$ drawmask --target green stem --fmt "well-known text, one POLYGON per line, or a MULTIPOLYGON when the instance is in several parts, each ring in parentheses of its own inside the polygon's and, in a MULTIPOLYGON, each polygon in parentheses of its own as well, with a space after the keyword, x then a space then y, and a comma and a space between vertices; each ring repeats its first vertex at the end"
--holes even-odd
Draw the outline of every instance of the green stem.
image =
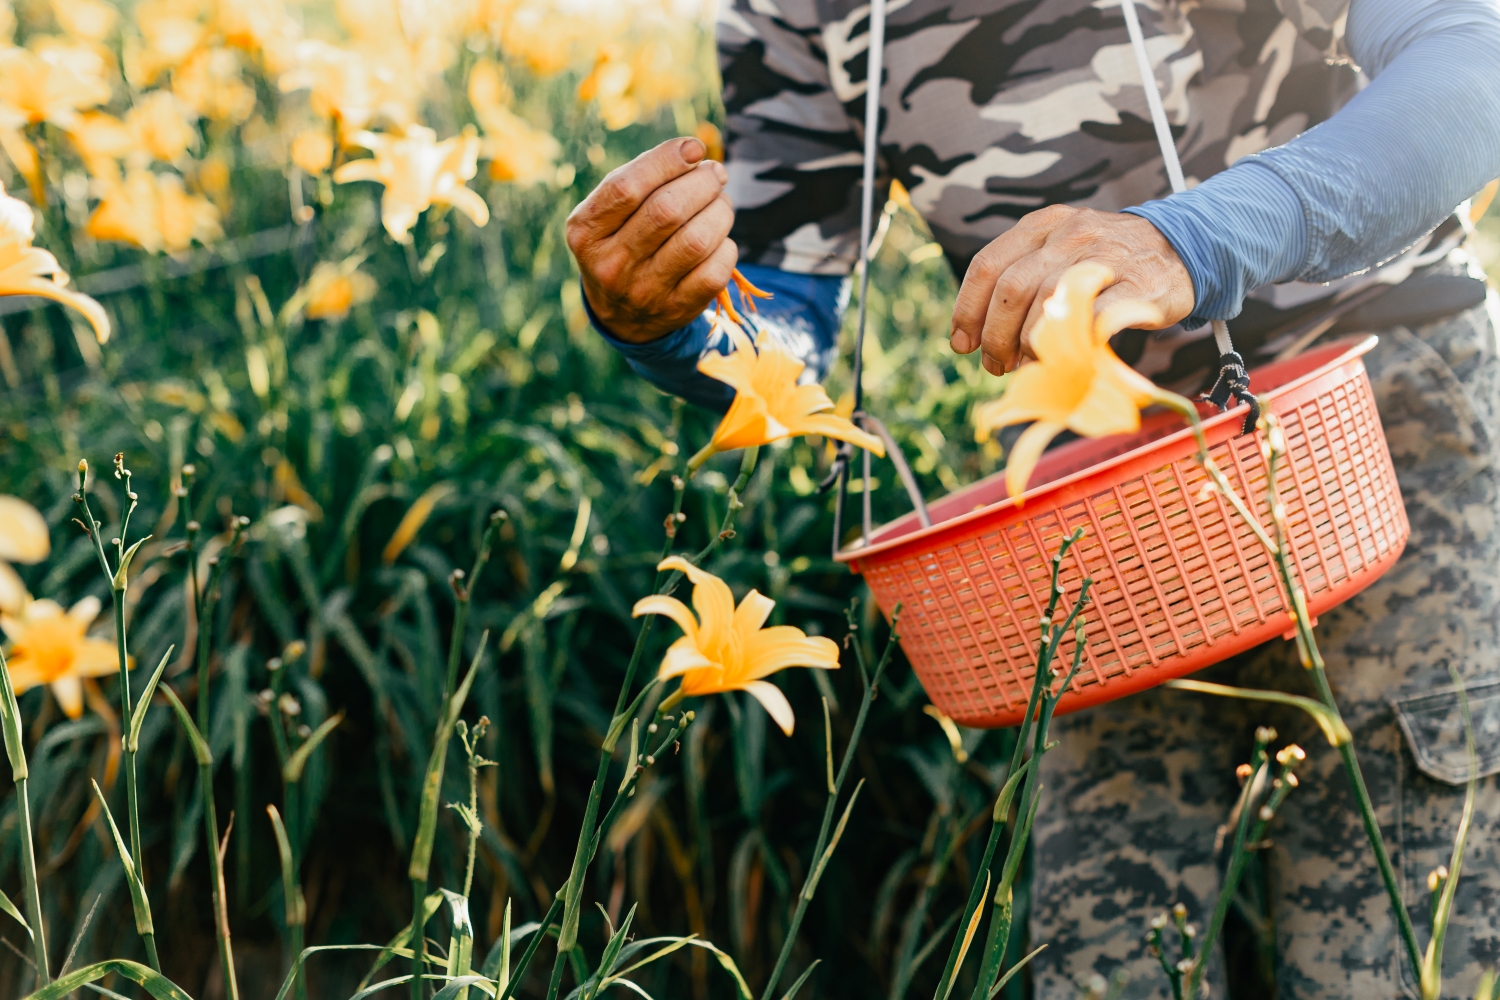
POLYGON ((238 1000, 239 996, 229 926, 223 866, 213 790, 213 764, 200 766, 200 788, 204 821, 204 832, 212 868, 212 900, 221 969, 228 1000, 238 1000))
MULTIPOLYGON (((898 643, 897 627, 900 611, 899 606, 892 611, 891 632, 885 650, 872 675, 866 669, 862 647, 857 637, 849 644, 854 648, 864 687, 863 695, 850 737, 826 805, 819 833, 811 856, 812 861, 808 868, 810 878, 826 849, 835 810, 842 788, 850 770, 872 704, 878 692, 879 683, 898 643)), ((797 904, 775 965, 762 993, 762 1000, 770 1000, 784 973, 797 939, 798 931, 813 897, 805 891, 798 893, 797 904)))
POLYGON ((413 910, 410 936, 408 941, 413 953, 411 977, 411 995, 414 1000, 422 1000, 424 992, 422 976, 424 968, 425 934, 425 900, 427 881, 425 877, 412 876, 411 880, 412 884, 413 910))
POLYGON ((28 778, 20 777, 15 783, 17 789, 23 882, 28 919, 31 925, 33 954, 39 986, 44 987, 50 983, 49 964, 46 947, 46 937, 43 925, 28 799, 28 778))
POLYGON ((533 934, 530 942, 512 971, 509 983, 496 1000, 509 1000, 522 980, 534 956, 552 924, 557 920, 563 907, 562 896, 555 896, 539 927, 533 934))
POLYGON ((1186 993, 1190 996, 1195 995, 1203 976, 1218 935, 1231 905, 1248 856, 1244 849, 1250 827, 1254 787, 1262 769, 1267 766, 1265 744, 1258 739, 1252 757, 1250 774, 1246 779, 1239 803, 1239 815, 1230 852, 1230 863, 1219 892, 1214 911, 1205 932, 1199 952, 1200 958, 1194 965, 1189 975, 1186 993))

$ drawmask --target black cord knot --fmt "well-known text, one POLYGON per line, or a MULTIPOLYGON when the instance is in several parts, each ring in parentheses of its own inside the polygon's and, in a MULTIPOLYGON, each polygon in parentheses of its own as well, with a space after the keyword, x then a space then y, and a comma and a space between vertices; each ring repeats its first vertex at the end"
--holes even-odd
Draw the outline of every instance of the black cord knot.
POLYGON ((1256 397, 1251 393, 1249 375, 1242 357, 1238 352, 1230 351, 1219 356, 1219 371, 1213 386, 1201 398, 1223 411, 1231 408, 1231 400, 1246 404, 1249 408, 1242 430, 1243 434, 1252 433, 1260 417, 1260 405, 1256 397))

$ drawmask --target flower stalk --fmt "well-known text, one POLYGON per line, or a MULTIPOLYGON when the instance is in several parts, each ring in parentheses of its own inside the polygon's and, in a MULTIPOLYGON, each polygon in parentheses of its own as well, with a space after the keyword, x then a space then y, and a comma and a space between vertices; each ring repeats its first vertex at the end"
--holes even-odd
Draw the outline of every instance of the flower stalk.
POLYGON ((46 987, 50 981, 49 964, 46 947, 46 938, 41 909, 28 795, 29 772, 21 731, 19 710, 4 653, 0 650, 0 726, 17 793, 23 890, 33 957, 39 987, 46 987))
MULTIPOLYGON (((114 456, 114 476, 123 481, 127 501, 119 534, 112 542, 116 549, 115 565, 111 567, 101 533, 102 526, 93 516, 87 500, 86 485, 88 468, 86 460, 80 460, 78 467, 78 489, 73 498, 84 518, 80 523, 92 540, 101 569, 110 581, 118 659, 122 719, 130 720, 135 712, 130 693, 129 661, 125 615, 125 601, 130 563, 140 547, 150 536, 146 536, 127 546, 129 523, 138 502, 137 494, 131 489, 131 471, 125 467, 123 452, 114 456)), ((144 908, 144 914, 137 914, 137 922, 150 966, 156 972, 161 972, 154 931, 144 929, 152 927, 140 839, 139 808, 134 749, 127 740, 121 756, 126 785, 130 852, 134 864, 133 877, 139 884, 139 892, 133 897, 138 908, 144 908)))

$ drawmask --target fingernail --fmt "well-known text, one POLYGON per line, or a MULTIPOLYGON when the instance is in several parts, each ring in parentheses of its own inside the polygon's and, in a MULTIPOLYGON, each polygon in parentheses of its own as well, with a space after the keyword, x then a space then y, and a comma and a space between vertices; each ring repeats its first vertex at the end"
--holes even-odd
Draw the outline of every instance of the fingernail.
POLYGON ((680 146, 680 153, 685 162, 693 164, 702 160, 706 154, 706 146, 697 137, 687 137, 680 146))
POLYGON ((723 164, 717 161, 709 161, 712 165, 712 169, 718 182, 722 185, 727 184, 728 177, 727 170, 723 164))

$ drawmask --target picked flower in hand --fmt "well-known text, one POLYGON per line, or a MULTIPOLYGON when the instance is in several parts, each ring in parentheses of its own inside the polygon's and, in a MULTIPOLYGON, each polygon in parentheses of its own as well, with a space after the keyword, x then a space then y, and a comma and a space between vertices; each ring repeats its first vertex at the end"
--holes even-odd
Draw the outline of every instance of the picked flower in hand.
POLYGON ((680 688, 662 704, 665 710, 686 697, 742 690, 756 698, 786 735, 792 735, 794 724, 793 710, 780 689, 763 678, 794 665, 831 670, 839 666, 839 645, 825 637, 808 635, 793 626, 763 627, 776 602, 751 589, 736 608, 730 587, 719 578, 674 555, 658 563, 658 571, 681 570, 694 585, 692 600, 697 615, 678 599, 664 595, 651 595, 636 602, 632 615, 661 614, 680 625, 685 634, 670 646, 657 673, 660 680, 681 676, 680 688))
POLYGON ((1114 280, 1112 270, 1102 265, 1084 262, 1066 270, 1029 337, 1037 359, 1012 372, 1003 397, 979 405, 975 411, 976 439, 985 442, 998 427, 1032 421, 1013 446, 1006 465, 1007 490, 1012 497, 1020 497, 1048 443, 1064 429, 1090 438, 1139 431, 1141 407, 1164 401, 1179 409, 1190 404, 1158 387, 1124 363, 1109 346, 1109 338, 1123 328, 1160 322, 1160 312, 1147 302, 1122 302, 1095 316, 1094 303, 1099 293, 1114 280))

